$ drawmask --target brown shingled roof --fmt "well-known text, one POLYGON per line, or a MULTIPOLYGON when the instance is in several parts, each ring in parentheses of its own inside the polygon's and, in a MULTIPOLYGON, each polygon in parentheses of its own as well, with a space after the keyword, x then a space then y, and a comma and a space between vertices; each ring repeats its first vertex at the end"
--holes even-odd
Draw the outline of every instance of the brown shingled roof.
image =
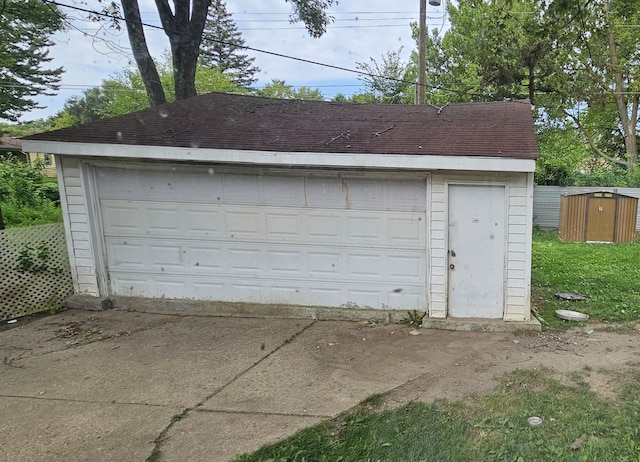
POLYGON ((402 105, 358 104, 274 99, 216 93, 210 93, 158 107, 74 127, 30 136, 25 139, 65 142, 271 151, 288 152, 309 152, 483 156, 534 159, 538 156, 530 103, 523 101, 441 105, 402 105))

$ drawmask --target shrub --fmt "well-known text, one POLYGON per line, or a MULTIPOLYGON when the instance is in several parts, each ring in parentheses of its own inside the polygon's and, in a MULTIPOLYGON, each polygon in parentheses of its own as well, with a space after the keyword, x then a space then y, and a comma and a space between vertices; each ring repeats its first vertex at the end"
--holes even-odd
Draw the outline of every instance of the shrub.
POLYGON ((16 227, 36 225, 62 221, 62 214, 59 205, 59 192, 55 183, 46 182, 40 165, 33 166, 15 159, 0 160, 0 208, 5 227, 16 227))

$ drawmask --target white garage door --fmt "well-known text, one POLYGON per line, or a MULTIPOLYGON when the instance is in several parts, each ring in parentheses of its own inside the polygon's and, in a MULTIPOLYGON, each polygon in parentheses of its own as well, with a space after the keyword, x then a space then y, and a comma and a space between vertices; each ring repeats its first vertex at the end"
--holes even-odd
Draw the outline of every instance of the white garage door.
POLYGON ((392 309, 426 309, 426 180, 352 177, 319 173, 218 171, 208 167, 176 166, 159 168, 97 168, 96 177, 105 243, 108 276, 112 295, 118 295, 319 306, 366 307, 392 309))

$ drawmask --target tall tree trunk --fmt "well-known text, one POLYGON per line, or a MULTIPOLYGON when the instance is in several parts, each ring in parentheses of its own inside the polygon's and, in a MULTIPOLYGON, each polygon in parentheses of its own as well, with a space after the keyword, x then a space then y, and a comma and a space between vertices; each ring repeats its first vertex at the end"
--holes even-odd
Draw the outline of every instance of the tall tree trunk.
POLYGON ((173 59, 175 94, 176 100, 188 98, 196 95, 195 76, 201 40, 209 8, 213 0, 178 0, 174 2, 176 12, 172 11, 167 0, 155 0, 164 30, 170 41, 173 59))
POLYGON ((138 0, 122 0, 123 11, 126 22, 129 40, 132 48, 133 54, 145 86, 150 106, 154 107, 166 103, 166 98, 156 66, 149 52, 143 28, 138 4, 138 0))
POLYGON ((0 230, 4 230, 5 229, 5 225, 4 222, 1 207, 0 210, 0 230))
POLYGON ((195 83, 195 79, 198 56, 198 52, 199 46, 196 50, 188 43, 184 43, 178 36, 178 40, 171 40, 175 93, 176 100, 182 100, 197 95, 195 83))
POLYGON ((629 108, 625 97, 624 74, 624 70, 620 65, 617 53, 617 47, 612 26, 610 22, 610 0, 604 1, 607 30, 607 39, 611 63, 611 70, 614 76, 614 86, 613 93, 619 115, 624 136, 625 150, 628 157, 627 166, 629 172, 633 172, 633 166, 637 163, 638 157, 636 137, 637 113, 638 100, 636 95, 633 99, 631 110, 632 116, 629 115, 629 108))

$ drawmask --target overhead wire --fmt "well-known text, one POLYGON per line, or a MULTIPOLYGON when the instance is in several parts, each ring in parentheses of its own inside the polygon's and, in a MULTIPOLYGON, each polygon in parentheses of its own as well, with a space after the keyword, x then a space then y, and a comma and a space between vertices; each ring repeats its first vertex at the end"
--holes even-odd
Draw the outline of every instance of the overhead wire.
MULTIPOLYGON (((241 46, 220 40, 212 40, 225 45, 232 45, 239 49, 247 50, 272 56, 296 61, 342 71, 363 76, 367 76, 373 78, 381 78, 386 80, 409 85, 419 85, 415 82, 371 73, 360 70, 345 67, 294 56, 267 50, 251 47, 244 45, 241 46)), ((55 0, 41 0, 45 3, 82 12, 123 22, 127 22, 125 18, 117 15, 93 10, 72 5, 63 4, 55 0)), ((433 90, 441 90, 468 96, 481 97, 487 99, 488 95, 442 87, 441 85, 431 85, 423 84, 425 88, 429 88, 433 90)), ((162 26, 150 24, 143 22, 142 25, 153 29, 164 30, 162 26)))

